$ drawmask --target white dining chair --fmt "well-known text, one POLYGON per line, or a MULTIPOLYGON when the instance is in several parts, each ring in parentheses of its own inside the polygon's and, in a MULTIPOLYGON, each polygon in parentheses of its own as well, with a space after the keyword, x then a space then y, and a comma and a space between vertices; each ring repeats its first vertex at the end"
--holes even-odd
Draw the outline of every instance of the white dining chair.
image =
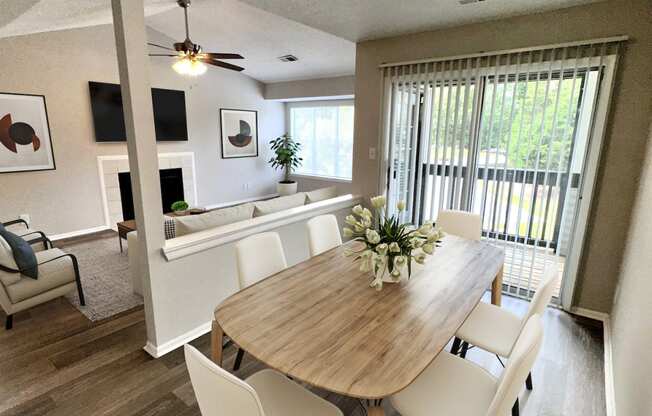
POLYGON ((257 372, 243 381, 221 368, 210 360, 195 348, 186 344, 184 348, 185 358, 191 381, 202 416, 218 416, 227 415, 250 416, 303 416, 307 415, 322 416, 343 416, 342 412, 333 404, 319 397, 276 371, 268 369, 257 372))
POLYGON ((518 398, 522 385, 535 361, 542 344, 543 330, 540 315, 534 315, 528 320, 519 337, 507 366, 501 376, 497 379, 481 367, 469 361, 450 354, 439 354, 431 364, 406 388, 390 398, 393 407, 403 416, 421 416, 444 415, 469 416, 505 416, 511 410, 513 416, 518 416, 519 412, 518 398))
MULTIPOLYGON (((473 345, 498 356, 510 358, 518 337, 529 318, 536 314, 542 316, 546 307, 551 300, 556 281, 558 277, 558 268, 555 263, 544 268, 543 278, 531 301, 526 316, 520 317, 497 306, 483 302, 478 304, 457 332, 451 351, 454 354, 460 353, 461 358, 465 358, 469 345, 473 345)), ((532 390, 532 377, 529 373, 526 380, 526 386, 528 390, 532 390)))
MULTIPOLYGON (((235 244, 236 260, 240 290, 241 290, 287 268, 287 263, 281 241, 278 234, 274 232, 266 232, 253 235, 243 239, 235 244)), ((236 357, 233 369, 235 371, 239 370, 244 354, 244 350, 239 347, 236 357)))
POLYGON ((342 244, 342 241, 337 220, 335 215, 329 214, 314 217, 307 222, 310 256, 312 257, 339 246, 342 244))
POLYGON ((471 240, 481 240, 482 222, 480 215, 464 211, 454 210, 445 210, 440 212, 439 212, 436 225, 442 228, 445 233, 471 240))
POLYGON ((238 271, 239 285, 241 290, 263 279, 279 272, 287 268, 287 263, 281 241, 279 235, 274 232, 266 232, 250 236, 239 241, 235 246, 237 267, 238 271))

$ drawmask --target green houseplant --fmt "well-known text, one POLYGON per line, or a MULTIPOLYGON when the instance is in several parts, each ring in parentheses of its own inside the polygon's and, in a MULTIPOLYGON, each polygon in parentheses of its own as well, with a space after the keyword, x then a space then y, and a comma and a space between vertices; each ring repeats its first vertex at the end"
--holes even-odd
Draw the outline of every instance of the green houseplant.
POLYGON ((176 213, 184 212, 184 211, 188 210, 189 206, 188 202, 182 201, 175 201, 171 206, 172 211, 176 213))
POLYGON ((297 189, 297 183, 289 178, 292 172, 302 165, 302 158, 298 155, 300 150, 301 144, 295 141, 287 133, 271 141, 270 142, 271 148, 275 155, 268 161, 274 169, 284 169, 284 179, 277 184, 277 190, 280 195, 290 195, 296 193, 297 189))

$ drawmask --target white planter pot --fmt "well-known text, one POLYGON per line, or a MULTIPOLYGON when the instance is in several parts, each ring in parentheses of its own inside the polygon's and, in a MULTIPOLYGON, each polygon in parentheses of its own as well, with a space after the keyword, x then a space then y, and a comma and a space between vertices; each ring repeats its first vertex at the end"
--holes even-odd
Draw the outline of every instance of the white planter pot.
POLYGON ((297 191, 297 182, 287 183, 279 183, 281 182, 277 183, 277 191, 280 196, 284 196, 291 195, 295 194, 297 191))

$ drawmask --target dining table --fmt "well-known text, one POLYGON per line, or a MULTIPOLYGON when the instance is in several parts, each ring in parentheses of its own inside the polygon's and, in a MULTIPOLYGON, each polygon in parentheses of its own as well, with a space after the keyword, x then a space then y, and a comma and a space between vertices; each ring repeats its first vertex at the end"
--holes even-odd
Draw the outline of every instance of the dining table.
MULTIPOLYGON (((359 261, 346 255, 351 245, 345 244, 292 266, 238 292, 226 299, 215 309, 211 339, 211 359, 221 366, 223 341, 225 335, 246 352, 266 365, 296 380, 324 390, 359 399, 368 406, 368 415, 384 415, 381 401, 404 389, 419 376, 446 346, 490 287, 492 304, 500 305, 501 299, 504 252, 501 248, 483 241, 468 240, 448 234, 423 265, 413 270, 412 276, 397 283, 385 283, 380 291, 369 286, 372 277, 368 271, 361 271, 359 261)), ((255 252, 250 259, 255 262, 255 252)))

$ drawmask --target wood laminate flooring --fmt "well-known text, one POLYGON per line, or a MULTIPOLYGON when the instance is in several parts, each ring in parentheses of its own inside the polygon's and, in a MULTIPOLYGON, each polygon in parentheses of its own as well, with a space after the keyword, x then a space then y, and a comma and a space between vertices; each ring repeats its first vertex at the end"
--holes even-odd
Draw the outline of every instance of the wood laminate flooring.
MULTIPOLYGON (((183 416, 200 415, 184 362, 182 347, 157 360, 153 359, 142 350, 146 338, 143 309, 128 312, 105 321, 92 323, 63 298, 15 315, 13 330, 0 329, 0 416, 24 416, 58 415, 183 416)), ((544 346, 534 369, 534 392, 521 394, 521 414, 525 416, 605 416, 602 328, 599 323, 577 318, 555 309, 548 309, 545 315, 545 337, 544 346)), ((364 414, 357 400, 325 392, 317 392, 341 408, 346 415, 360 416, 364 414)), ((473 348, 467 356, 496 374, 500 373, 500 364, 495 357, 473 348)), ((245 355, 242 367, 236 374, 243 379, 262 368, 262 364, 245 355)), ((504 296, 503 306, 519 314, 525 313, 527 302, 504 296)), ((211 347, 208 334, 191 343, 208 356, 211 347)), ((224 367, 232 368, 236 350, 231 346, 225 350, 224 367)), ((397 415, 385 400, 388 415, 397 415)))

